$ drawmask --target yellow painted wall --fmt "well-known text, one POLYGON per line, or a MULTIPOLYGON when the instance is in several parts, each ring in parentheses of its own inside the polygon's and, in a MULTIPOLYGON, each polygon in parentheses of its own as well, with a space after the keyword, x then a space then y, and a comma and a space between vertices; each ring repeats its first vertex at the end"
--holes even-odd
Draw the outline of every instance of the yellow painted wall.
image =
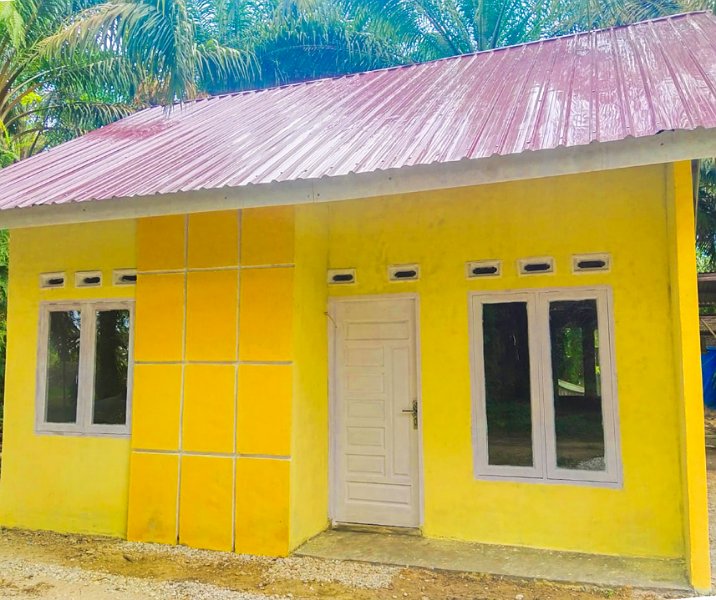
POLYGON ((694 216, 692 175, 690 161, 673 165, 667 172, 667 208, 669 236, 673 336, 675 349, 676 395, 680 410, 680 431, 683 450, 681 460, 683 482, 684 516, 683 524, 687 564, 692 585, 699 591, 706 592, 711 589, 711 575, 707 493, 704 418, 700 354, 700 336, 698 320, 698 296, 695 249, 693 236, 695 227, 694 216))
POLYGON ((358 284, 331 288, 332 296, 413 292, 419 293, 424 477, 425 536, 610 554, 680 557, 684 554, 679 402, 673 385, 677 378, 670 322, 672 311, 669 287, 669 242, 666 203, 667 170, 672 167, 657 166, 469 188, 330 204, 329 268, 356 267, 358 284), (477 481, 473 473, 468 322, 468 291, 501 289, 607 284, 613 287, 619 412, 624 479, 623 490, 574 485, 477 481), (610 273, 571 275, 572 253, 610 252, 614 262, 610 273), (502 259, 504 274, 496 279, 468 280, 465 275, 466 260, 502 259), (554 256, 557 273, 518 277, 516 260, 532 256, 554 256), (419 282, 387 282, 387 264, 420 263, 421 277, 419 282))
POLYGON ((112 269, 135 267, 135 226, 132 221, 15 230, 11 233, 7 359, 2 470, 0 476, 0 525, 124 536, 126 532, 129 453, 128 438, 86 437, 71 435, 35 434, 35 390, 38 343, 39 306, 41 301, 73 300, 95 298, 133 298, 134 286, 112 286, 112 269), (100 288, 74 288, 74 271, 103 270, 103 284, 100 288), (68 278, 64 289, 39 289, 39 274, 63 270, 68 278))
POLYGON ((293 549, 328 526, 328 326, 326 314, 327 300, 328 232, 329 205, 296 207, 296 253, 294 309, 295 320, 294 331, 294 379, 291 481, 291 518, 290 545, 293 549))
MULTIPOLYGON (((328 525, 328 355, 326 310, 327 296, 415 292, 419 294, 423 440, 424 534, 428 536, 611 554, 688 558, 694 582, 706 581, 709 561, 703 558, 704 490, 703 458, 699 453, 700 408, 695 370, 685 362, 694 359, 693 242, 685 208, 688 184, 683 165, 652 167, 337 203, 142 219, 135 224, 128 222, 23 230, 13 232, 5 447, 0 495, 0 522, 10 525, 111 533, 135 539, 282 556, 328 525), (593 285, 613 287, 618 398, 624 480, 623 490, 570 485, 476 481, 473 472, 468 324, 469 291, 593 285), (132 267, 140 270, 136 291, 135 361, 131 453, 129 440, 34 435, 33 429, 38 303, 41 298, 107 297, 107 289, 39 291, 36 276, 44 271, 132 267), (612 272, 574 275, 570 271, 572 253, 611 252, 612 272), (515 266, 519 257, 554 256, 557 273, 519 277, 515 266), (497 279, 467 280, 466 260, 503 259, 503 275, 497 279), (388 264, 420 263, 419 282, 387 282, 388 264), (356 267, 357 285, 327 286, 326 269, 356 267), (43 472, 42 478, 26 478, 28 472, 43 472)), ((117 292, 135 294, 130 286, 117 292)))

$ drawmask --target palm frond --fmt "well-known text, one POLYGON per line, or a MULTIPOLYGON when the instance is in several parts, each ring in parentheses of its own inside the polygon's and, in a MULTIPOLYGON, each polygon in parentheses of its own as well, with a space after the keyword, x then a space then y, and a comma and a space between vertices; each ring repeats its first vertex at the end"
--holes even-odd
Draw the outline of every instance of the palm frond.
POLYGON ((3 40, 15 47, 19 47, 24 43, 25 37, 25 22, 22 15, 17 9, 14 2, 0 2, 0 50, 3 46, 3 40))

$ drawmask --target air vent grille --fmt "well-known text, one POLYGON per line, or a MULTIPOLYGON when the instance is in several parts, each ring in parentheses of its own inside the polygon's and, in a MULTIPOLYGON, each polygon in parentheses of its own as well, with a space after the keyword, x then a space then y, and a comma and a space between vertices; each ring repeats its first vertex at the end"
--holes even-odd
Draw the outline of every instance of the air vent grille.
POLYGON ((573 271, 576 273, 595 272, 604 272, 610 270, 611 262, 609 254, 587 254, 583 255, 573 255, 572 260, 573 271))
POLYGON ((40 275, 40 287, 44 289, 61 288, 65 288, 65 283, 66 277, 64 272, 55 272, 51 273, 45 273, 40 275))
POLYGON ((415 263, 410 265, 393 265, 388 268, 388 276, 390 281, 403 281, 418 280, 420 275, 419 266, 415 263))
POLYGON ((75 272, 75 287, 98 287, 102 285, 102 275, 100 271, 88 271, 84 272, 75 272))
POLYGON ((537 258, 531 258, 521 259, 518 261, 519 273, 523 275, 533 275, 554 273, 554 259, 551 257, 541 257, 537 258))
POLYGON ((135 285, 137 281, 137 275, 136 270, 132 269, 121 269, 113 271, 113 284, 121 286, 126 285, 135 285))
POLYGON ((498 277, 501 275, 501 260, 487 260, 485 261, 476 261, 467 263, 467 278, 498 277))
POLYGON ((333 269, 329 270, 327 280, 329 284, 336 285, 343 285, 356 283, 356 270, 351 268, 347 269, 333 269))

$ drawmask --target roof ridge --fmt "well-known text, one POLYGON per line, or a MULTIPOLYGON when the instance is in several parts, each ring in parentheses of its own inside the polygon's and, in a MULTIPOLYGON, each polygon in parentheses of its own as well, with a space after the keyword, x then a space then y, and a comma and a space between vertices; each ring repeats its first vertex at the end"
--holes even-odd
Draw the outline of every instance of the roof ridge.
POLYGON ((405 69, 416 68, 426 65, 455 60, 462 60, 479 55, 485 55, 540 44, 548 43, 571 38, 602 33, 609 31, 634 27, 640 25, 704 14, 716 18, 710 10, 701 10, 684 12, 661 16, 630 23, 576 32, 483 50, 449 56, 423 61, 396 65, 368 70, 288 83, 261 88, 256 88, 206 96, 189 100, 175 102, 170 105, 156 105, 137 112, 160 108, 164 109, 218 99, 230 98, 312 85, 330 81, 338 81, 351 78, 405 69))

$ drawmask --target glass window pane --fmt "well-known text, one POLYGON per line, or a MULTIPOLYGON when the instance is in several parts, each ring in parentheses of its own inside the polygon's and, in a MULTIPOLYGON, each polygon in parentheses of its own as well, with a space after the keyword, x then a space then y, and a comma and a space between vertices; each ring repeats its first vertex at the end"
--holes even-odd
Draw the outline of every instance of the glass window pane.
POLYGON ((557 462, 557 467, 589 471, 605 471, 605 452, 599 358, 599 338, 596 300, 552 301, 549 309, 557 462))
POLYGON ((93 404, 93 424, 122 425, 126 423, 128 362, 129 356, 129 336, 130 318, 128 310, 105 310, 96 312, 96 339, 95 374, 93 404))
POLYGON ((490 465, 533 466, 531 407, 530 359, 529 353, 527 304, 523 302, 483 304, 483 339, 486 405, 488 436, 488 461, 490 465))
POLYGON ((76 310, 49 312, 49 328, 47 353, 46 409, 45 420, 49 423, 75 423, 77 419, 78 386, 80 343, 81 313, 76 310))

